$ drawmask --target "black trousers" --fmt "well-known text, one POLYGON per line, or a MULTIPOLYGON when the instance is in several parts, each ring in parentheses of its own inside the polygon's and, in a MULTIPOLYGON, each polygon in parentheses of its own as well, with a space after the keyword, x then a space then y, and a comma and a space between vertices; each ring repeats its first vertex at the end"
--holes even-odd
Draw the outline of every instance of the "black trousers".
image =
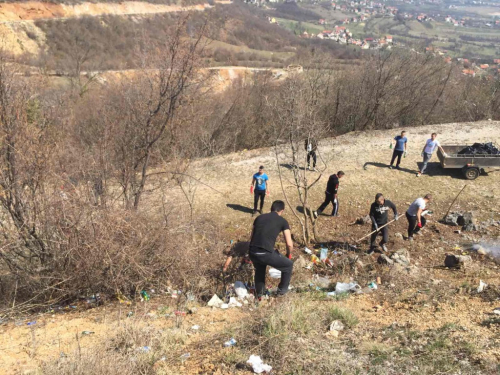
POLYGON ((337 199, 337 203, 334 203, 335 198, 334 195, 335 194, 325 193, 325 200, 318 209, 317 212, 320 213, 324 211, 327 206, 331 203, 332 203, 333 207, 332 216, 336 216, 338 214, 339 202, 338 197, 337 199))
POLYGON ((309 167, 310 165, 310 160, 312 156, 313 162, 313 167, 316 167, 317 158, 316 153, 315 151, 311 151, 307 153, 307 163, 309 167))
MULTIPOLYGON (((406 213, 406 217, 408 221, 408 238, 413 237, 413 233, 414 234, 419 232, 421 228, 417 226, 418 220, 417 216, 410 216, 407 211, 406 213)), ((425 217, 421 216, 421 220, 422 228, 426 225, 426 221, 425 217)))
POLYGON ((260 198, 260 211, 262 212, 263 209, 266 192, 265 190, 254 190, 254 211, 257 211, 257 208, 259 200, 260 198))
POLYGON ((265 284, 267 266, 270 266, 280 271, 281 271, 281 279, 278 288, 278 294, 285 294, 288 290, 291 278, 293 267, 293 262, 289 259, 282 255, 276 250, 272 253, 262 249, 256 248, 250 248, 249 256, 253 264, 255 271, 255 286, 258 298, 264 294, 266 289, 265 284))
POLYGON ((401 162, 401 158, 404 153, 404 151, 394 150, 393 153, 390 165, 392 166, 397 156, 397 161, 396 166, 399 166, 401 162))
MULTIPOLYGON (((380 243, 380 245, 386 244, 388 241, 388 237, 389 233, 388 230, 388 226, 386 226, 382 228, 377 232, 373 233, 371 236, 371 244, 370 248, 373 249, 377 247, 376 240, 378 236, 378 235, 382 234, 382 240, 380 243)), ((372 225, 372 232, 376 229, 374 225, 372 225)), ((379 228, 380 227, 386 223, 382 224, 377 224, 379 228)))

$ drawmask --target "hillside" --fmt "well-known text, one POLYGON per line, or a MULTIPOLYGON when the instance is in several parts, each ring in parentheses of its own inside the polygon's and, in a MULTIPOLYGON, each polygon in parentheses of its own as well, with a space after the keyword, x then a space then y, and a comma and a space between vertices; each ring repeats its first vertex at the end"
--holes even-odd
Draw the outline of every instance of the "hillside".
MULTIPOLYGON (((245 362, 251 354, 260 355, 276 374, 302 373, 433 374, 439 373, 494 374, 499 370, 499 319, 492 311, 499 306, 500 290, 499 266, 493 259, 469 250, 474 242, 493 247, 500 237, 500 226, 491 224, 478 231, 455 233, 456 228, 438 223, 463 185, 467 187, 451 209, 462 211, 472 211, 479 222, 498 222, 500 218, 500 173, 492 172, 473 181, 464 181, 459 173, 443 171, 434 158, 429 167, 429 174, 419 179, 414 176, 423 143, 434 130, 442 144, 460 144, 500 140, 500 122, 472 122, 407 128, 410 149, 400 172, 386 168, 390 157, 389 142, 399 130, 355 132, 319 142, 322 158, 329 161, 320 183, 311 192, 312 206, 321 204, 327 175, 342 169, 346 174, 339 191, 340 218, 321 216, 318 223, 322 240, 340 251, 333 257, 334 269, 303 268, 309 261, 301 246, 294 249, 295 268, 292 284, 296 288, 287 299, 256 308, 252 303, 227 310, 206 308, 206 300, 215 292, 213 280, 206 280, 200 287, 202 297, 171 297, 177 286, 167 284, 150 292, 152 300, 128 305, 110 301, 95 309, 83 299, 60 309, 54 306, 35 315, 20 314, 0 325, 0 367, 4 373, 81 374, 251 374, 245 362), (376 192, 381 192, 395 203, 401 213, 417 197, 429 193, 434 194, 433 213, 424 235, 410 245, 395 234, 405 232, 406 222, 404 218, 390 228, 390 254, 403 248, 409 250, 410 266, 377 264, 378 253, 367 255, 368 243, 364 240, 356 251, 346 251, 345 243, 352 245, 370 229, 370 225, 351 225, 357 218, 366 215, 376 192), (330 283, 356 281, 363 287, 363 294, 327 298, 324 290, 318 290, 313 274, 328 276, 330 283), (442 268, 446 253, 471 255, 472 260, 464 270, 442 268), (337 334, 328 333, 328 327, 333 320, 340 320, 346 327, 337 334), (233 336, 237 342, 236 347, 224 348, 222 344, 233 336), (375 291, 365 286, 378 278, 382 280, 375 291), (489 285, 483 293, 476 291, 481 279, 489 285)), ((204 184, 193 183, 193 213, 197 220, 215 219, 220 226, 218 231, 203 234, 228 240, 248 239, 251 227, 251 197, 248 191, 251 176, 262 163, 270 176, 271 196, 265 206, 268 211, 271 200, 284 198, 277 176, 276 160, 272 149, 258 149, 193 161, 186 171, 204 184)), ((144 212, 162 217, 166 205, 169 209, 169 220, 181 223, 189 222, 190 208, 181 189, 172 189, 167 197, 153 190, 148 193, 144 212)), ((288 180, 290 176, 284 169, 284 188, 289 194, 291 205, 284 214, 296 236, 299 229, 291 210, 299 207, 288 180)), ((213 262, 214 273, 225 258, 221 253, 211 254, 211 248, 197 248, 196 263, 213 262)), ((232 282, 246 276, 237 273, 229 275, 232 282)), ((179 223, 179 231, 187 229, 179 223)), ((169 180, 157 177, 156 182, 169 180)))

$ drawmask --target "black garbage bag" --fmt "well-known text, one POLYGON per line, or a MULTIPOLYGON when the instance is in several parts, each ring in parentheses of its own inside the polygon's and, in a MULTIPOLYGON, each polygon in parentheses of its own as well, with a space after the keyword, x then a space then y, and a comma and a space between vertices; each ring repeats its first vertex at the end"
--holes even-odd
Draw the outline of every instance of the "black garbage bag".
POLYGON ((490 143, 475 143, 471 146, 468 146, 462 150, 458 152, 458 154, 463 155, 467 155, 471 154, 476 155, 500 155, 500 150, 494 146, 492 142, 488 142, 490 143))

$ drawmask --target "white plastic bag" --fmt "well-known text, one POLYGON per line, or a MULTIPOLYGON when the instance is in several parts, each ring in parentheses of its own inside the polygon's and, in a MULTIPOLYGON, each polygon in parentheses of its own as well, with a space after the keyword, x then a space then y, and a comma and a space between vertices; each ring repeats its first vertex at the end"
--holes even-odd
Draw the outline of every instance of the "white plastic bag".
POLYGON ((489 285, 487 284, 481 280, 480 279, 480 283, 477 289, 477 293, 480 293, 484 291, 484 289, 489 285))
POLYGON ((223 302, 215 293, 207 305, 210 307, 222 307, 220 306, 224 303, 223 302))
POLYGON ((274 268, 270 268, 269 271, 269 275, 271 278, 280 279, 281 277, 281 271, 278 270, 274 268))
POLYGON ((260 356, 253 355, 252 354, 247 362, 247 363, 251 365, 254 372, 255 373, 259 374, 264 372, 269 373, 272 369, 271 365, 264 364, 260 356))
POLYGON ((236 294, 240 299, 244 299, 248 296, 248 292, 246 287, 244 283, 240 281, 236 281, 234 284, 234 289, 236 294))
POLYGON ((242 305, 241 303, 237 301, 234 297, 230 297, 229 304, 228 302, 228 307, 241 307, 242 305))
POLYGON ((343 283, 337 282, 336 286, 335 287, 335 293, 338 294, 350 292, 354 292, 361 289, 360 285, 356 283, 343 283))

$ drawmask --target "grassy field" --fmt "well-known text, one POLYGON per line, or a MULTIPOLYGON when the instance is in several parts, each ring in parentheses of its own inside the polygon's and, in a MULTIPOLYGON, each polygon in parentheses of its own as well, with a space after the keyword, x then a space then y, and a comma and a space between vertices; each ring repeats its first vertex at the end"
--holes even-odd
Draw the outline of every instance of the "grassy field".
POLYGON ((284 27, 292 32, 298 31, 303 29, 310 34, 317 34, 322 31, 328 29, 328 26, 319 25, 312 23, 295 21, 281 18, 276 18, 276 19, 280 26, 284 27))

